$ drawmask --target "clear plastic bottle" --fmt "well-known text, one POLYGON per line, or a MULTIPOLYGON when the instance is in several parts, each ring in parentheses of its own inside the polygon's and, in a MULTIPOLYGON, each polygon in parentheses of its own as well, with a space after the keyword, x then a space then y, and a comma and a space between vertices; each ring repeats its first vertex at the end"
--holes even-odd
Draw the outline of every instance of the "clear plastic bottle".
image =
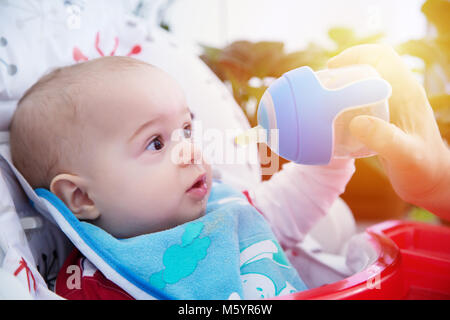
MULTIPOLYGON (((340 158, 355 158, 368 157, 377 154, 368 148, 349 133, 349 127, 350 122, 355 116, 362 115, 369 115, 380 118, 389 122, 389 109, 387 100, 383 100, 374 103, 354 108, 350 108, 343 111, 338 114, 334 121, 334 142, 333 157, 340 158)), ((368 65, 356 65, 352 66, 334 69, 327 69, 316 72, 316 75, 324 87, 328 89, 338 89, 357 81, 370 78, 380 78, 380 76, 374 68, 368 65)))
POLYGON ((354 158, 367 157, 375 154, 352 136, 349 130, 349 123, 356 115, 370 115, 389 121, 388 99, 391 94, 391 88, 388 82, 382 79, 373 67, 366 65, 355 65, 343 68, 330 69, 314 72, 310 67, 303 67, 289 71, 271 84, 264 94, 260 102, 258 110, 258 130, 263 132, 264 139, 272 150, 288 160, 304 164, 327 164, 333 157, 344 158, 354 158), (278 139, 272 139, 276 132, 278 139))

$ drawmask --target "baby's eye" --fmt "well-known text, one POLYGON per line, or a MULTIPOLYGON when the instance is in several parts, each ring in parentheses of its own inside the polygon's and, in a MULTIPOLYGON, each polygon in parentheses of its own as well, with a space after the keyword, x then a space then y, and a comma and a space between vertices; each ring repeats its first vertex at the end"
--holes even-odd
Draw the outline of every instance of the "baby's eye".
POLYGON ((183 130, 184 137, 187 139, 191 137, 192 132, 191 125, 187 125, 183 130))
POLYGON ((158 136, 153 139, 152 139, 146 148, 146 150, 152 150, 156 151, 160 150, 164 147, 164 143, 161 141, 160 136, 158 136))

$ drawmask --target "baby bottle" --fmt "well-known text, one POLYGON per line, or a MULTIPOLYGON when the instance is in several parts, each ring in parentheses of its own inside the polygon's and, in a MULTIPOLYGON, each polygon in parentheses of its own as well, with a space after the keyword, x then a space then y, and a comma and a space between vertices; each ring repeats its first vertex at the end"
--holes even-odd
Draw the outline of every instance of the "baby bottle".
POLYGON ((258 141, 267 143, 271 150, 283 157, 296 163, 317 165, 326 164, 334 157, 339 158, 358 158, 371 156, 375 154, 352 136, 349 130, 349 123, 356 115, 370 115, 389 121, 388 99, 391 94, 391 88, 388 82, 382 79, 374 68, 368 65, 355 65, 347 67, 334 69, 327 69, 315 72, 309 67, 302 67, 289 71, 272 83, 262 96, 257 112, 258 126, 240 136, 235 140, 239 144, 245 144, 256 135, 258 141))

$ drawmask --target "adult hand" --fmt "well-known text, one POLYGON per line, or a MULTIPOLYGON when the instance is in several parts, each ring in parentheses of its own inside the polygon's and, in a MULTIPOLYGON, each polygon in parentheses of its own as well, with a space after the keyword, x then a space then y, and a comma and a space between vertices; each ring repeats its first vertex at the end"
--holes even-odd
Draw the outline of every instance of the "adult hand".
POLYGON ((429 103, 424 89, 416 80, 411 72, 398 54, 391 47, 383 45, 360 45, 348 49, 328 61, 328 68, 344 67, 348 65, 363 64, 371 65, 377 70, 381 77, 390 83, 392 87, 392 95, 389 100, 390 116, 390 123, 375 117, 367 116, 357 116, 350 123, 350 132, 372 150, 377 152, 394 189, 403 200, 424 208, 450 221, 450 151, 442 139, 431 107, 429 103))

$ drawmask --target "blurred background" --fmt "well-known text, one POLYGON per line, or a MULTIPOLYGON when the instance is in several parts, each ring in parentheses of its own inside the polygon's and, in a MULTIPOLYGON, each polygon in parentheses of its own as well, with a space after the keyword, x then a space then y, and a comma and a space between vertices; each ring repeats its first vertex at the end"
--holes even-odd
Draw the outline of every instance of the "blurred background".
MULTIPOLYGON (((315 1, 273 0, 167 0, 162 5, 158 17, 160 25, 181 40, 196 45, 195 50, 231 91, 252 125, 256 124, 256 107, 263 92, 271 82, 288 70, 306 65, 316 70, 324 68, 327 60, 350 46, 366 43, 386 43, 394 47, 425 87, 443 137, 448 143, 450 139, 450 22, 450 0, 319 0, 315 1)), ((357 170, 342 197, 351 208, 357 220, 364 221, 404 218, 439 224, 443 222, 429 212, 403 202, 394 192, 377 158, 377 157, 356 160, 357 170)))

